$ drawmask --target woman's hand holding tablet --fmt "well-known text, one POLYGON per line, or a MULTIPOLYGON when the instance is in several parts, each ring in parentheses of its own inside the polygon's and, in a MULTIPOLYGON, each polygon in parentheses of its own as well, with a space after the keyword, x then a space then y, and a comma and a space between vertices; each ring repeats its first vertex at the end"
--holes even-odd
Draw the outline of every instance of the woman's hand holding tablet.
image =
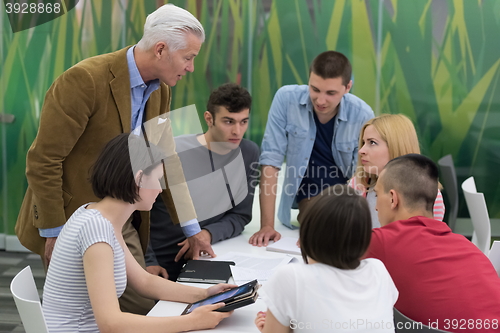
MULTIPOLYGON (((241 286, 229 289, 229 290, 216 294, 194 303, 188 305, 182 314, 188 314, 197 308, 206 305, 224 303, 224 305, 216 308, 212 311, 227 312, 246 305, 254 303, 257 297, 257 290, 259 286, 256 279, 241 286)), ((219 285, 211 287, 209 289, 219 286, 219 285)))
POLYGON ((218 312, 217 310, 224 307, 224 303, 215 303, 217 304, 212 304, 198 307, 189 314, 190 321, 200 326, 193 329, 195 330, 207 328, 215 328, 219 324, 221 320, 230 316, 233 312, 218 312))

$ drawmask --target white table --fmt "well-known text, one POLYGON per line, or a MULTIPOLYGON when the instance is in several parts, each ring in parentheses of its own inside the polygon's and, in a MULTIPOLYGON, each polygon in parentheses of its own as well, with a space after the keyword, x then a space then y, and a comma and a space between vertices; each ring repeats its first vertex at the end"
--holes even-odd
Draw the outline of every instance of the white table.
MULTIPOLYGON (((266 305, 260 297, 255 303, 235 310, 233 314, 228 318, 224 319, 215 329, 199 331, 200 332, 259 332, 254 323, 257 312, 266 310, 266 305)), ((266 251, 265 247, 254 247, 248 243, 249 238, 260 228, 260 222, 255 218, 245 229, 241 235, 231 239, 223 241, 213 245, 213 249, 218 256, 231 252, 243 252, 249 254, 255 254, 267 256, 277 256, 275 252, 266 251)), ((148 316, 173 316, 180 315, 186 307, 185 303, 172 302, 168 301, 159 301, 155 306, 148 314, 148 316)), ((291 230, 276 222, 276 229, 280 232, 282 236, 294 237, 298 237, 298 230, 291 230)), ((189 284, 185 284, 201 287, 207 287, 212 286, 207 284, 193 283, 189 284)), ((254 217, 259 217, 255 213, 255 206, 254 209, 254 217)))

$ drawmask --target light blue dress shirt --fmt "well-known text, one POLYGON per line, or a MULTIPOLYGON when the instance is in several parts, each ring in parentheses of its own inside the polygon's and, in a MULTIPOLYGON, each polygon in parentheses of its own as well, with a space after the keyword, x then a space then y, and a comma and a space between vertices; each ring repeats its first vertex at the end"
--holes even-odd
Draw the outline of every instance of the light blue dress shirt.
POLYGON ((157 79, 153 80, 146 84, 144 82, 136 64, 133 53, 135 46, 131 46, 127 51, 127 59, 130 77, 131 95, 131 107, 132 111, 131 118, 131 130, 134 130, 136 127, 141 125, 144 119, 144 112, 146 103, 151 93, 159 88, 161 82, 157 79))
MULTIPOLYGON (((273 166, 280 169, 286 157, 285 177, 281 192, 281 198, 278 210, 278 218, 286 227, 293 228, 290 222, 291 218, 291 210, 298 188, 307 169, 316 136, 316 127, 313 115, 313 107, 309 93, 309 87, 305 85, 290 85, 280 88, 275 95, 268 116, 268 120, 261 148, 260 164, 273 166)), ((357 161, 359 136, 362 125, 375 116, 371 107, 358 97, 348 93, 344 95, 340 103, 338 114, 335 120, 331 149, 334 160, 345 178, 349 178, 353 175, 357 161)))
MULTIPOLYGON (((145 110, 145 106, 149 97, 152 92, 158 89, 160 85, 160 81, 157 79, 151 81, 146 84, 143 80, 141 75, 137 67, 133 53, 134 46, 133 46, 127 50, 127 59, 130 77, 131 93, 131 107, 132 111, 131 118, 131 129, 132 131, 142 124, 145 119, 144 114, 145 110)), ((186 237, 190 237, 200 232, 201 230, 197 218, 189 221, 180 223, 183 231, 183 232, 186 237)))

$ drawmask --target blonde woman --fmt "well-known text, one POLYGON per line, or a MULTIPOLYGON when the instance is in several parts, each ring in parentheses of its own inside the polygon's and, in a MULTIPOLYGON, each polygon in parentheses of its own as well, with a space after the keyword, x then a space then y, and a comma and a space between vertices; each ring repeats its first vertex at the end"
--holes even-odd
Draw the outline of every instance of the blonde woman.
MULTIPOLYGON (((368 201, 372 218, 372 224, 373 228, 380 227, 377 213, 375 209, 376 199, 373 189, 377 181, 379 174, 388 162, 394 158, 411 153, 421 154, 418 139, 415 128, 411 120, 406 116, 402 114, 383 114, 368 121, 361 129, 359 142, 358 161, 355 175, 350 182, 351 186, 361 191, 368 201)), ((439 190, 433 209, 434 219, 442 221, 445 213, 445 208, 441 192, 439 190)))

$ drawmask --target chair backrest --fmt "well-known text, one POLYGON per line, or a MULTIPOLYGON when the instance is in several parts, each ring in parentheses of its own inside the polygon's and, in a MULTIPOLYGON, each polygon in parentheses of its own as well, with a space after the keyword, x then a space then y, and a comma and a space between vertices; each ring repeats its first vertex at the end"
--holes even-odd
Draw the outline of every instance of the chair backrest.
POLYGON ((475 182, 473 177, 470 177, 462 183, 462 187, 474 230, 472 241, 485 255, 488 255, 491 241, 491 227, 486 204, 483 193, 477 193, 475 182))
POLYGON ((448 224, 452 231, 454 230, 456 222, 458 212, 459 204, 458 187, 456 173, 451 153, 441 158, 438 162, 439 167, 441 175, 440 179, 442 183, 444 188, 444 192, 449 202, 448 203, 449 207, 446 207, 447 217, 446 219, 448 224))
POLYGON ((494 241, 489 252, 488 257, 490 260, 500 278, 500 241, 494 241))
POLYGON ((432 328, 419 322, 413 320, 409 318, 403 314, 395 308, 393 309, 394 317, 394 325, 396 333, 403 332, 413 333, 414 332, 424 333, 429 332, 443 332, 445 333, 449 331, 440 330, 436 328, 432 328))
POLYGON ((16 275, 11 282, 10 289, 13 296, 26 333, 48 333, 48 329, 43 314, 40 300, 30 266, 27 266, 16 275))

